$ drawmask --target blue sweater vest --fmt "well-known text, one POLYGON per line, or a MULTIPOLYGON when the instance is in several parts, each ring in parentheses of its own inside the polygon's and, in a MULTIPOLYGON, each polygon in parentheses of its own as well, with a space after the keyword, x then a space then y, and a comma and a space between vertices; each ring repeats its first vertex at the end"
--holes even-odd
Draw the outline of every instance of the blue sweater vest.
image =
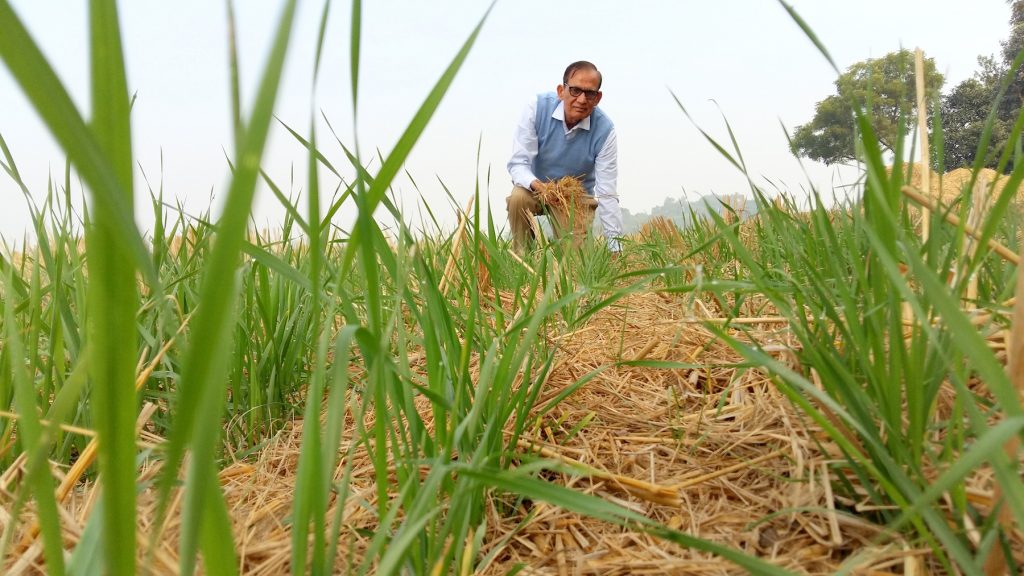
POLYGON ((590 195, 594 195, 595 177, 594 168, 596 159, 612 129, 613 123, 599 108, 595 108, 590 116, 590 130, 577 130, 571 138, 565 134, 564 122, 556 120, 552 115, 556 106, 564 106, 555 93, 538 94, 535 127, 538 138, 538 153, 533 165, 533 171, 536 177, 542 181, 553 180, 569 175, 581 178, 585 188, 590 195))

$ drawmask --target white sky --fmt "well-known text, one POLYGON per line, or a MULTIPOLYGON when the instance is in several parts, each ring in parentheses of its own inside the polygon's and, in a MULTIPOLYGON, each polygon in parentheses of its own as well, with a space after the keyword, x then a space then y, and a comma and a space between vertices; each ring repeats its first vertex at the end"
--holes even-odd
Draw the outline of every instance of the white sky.
MULTIPOLYGON (((443 181, 461 206, 475 190, 478 141, 481 185, 487 190, 497 221, 504 222, 509 179, 505 169, 513 127, 525 103, 540 91, 554 90, 567 63, 583 58, 594 62, 604 75, 602 108, 615 120, 619 136, 621 205, 633 212, 648 211, 666 198, 746 192, 745 179, 703 139, 672 100, 672 89, 701 126, 725 143, 729 142, 722 115, 730 122, 754 177, 770 178, 799 196, 809 181, 789 151, 779 121, 790 129, 811 119, 815 103, 834 92, 835 72, 775 0, 591 0, 587 1, 499 0, 467 61, 406 166, 431 208, 450 230, 456 217, 439 181, 443 181)), ((156 186, 162 177, 166 197, 197 213, 210 206, 210 194, 222 194, 228 174, 222 150, 232 148, 224 2, 205 0, 135 0, 120 3, 130 88, 139 94, 132 117, 135 156, 156 186)), ((363 154, 390 149, 488 5, 483 0, 365 0, 358 133, 363 154)), ((840 68, 905 47, 922 47, 946 76, 946 90, 975 72, 977 55, 995 54, 1008 34, 1009 7, 1004 0, 792 0, 792 4, 828 47, 840 68)), ((12 2, 83 111, 89 109, 86 1, 16 0, 12 2)), ((0 129, 33 193, 45 194, 48 174, 62 180, 64 158, 6 70, 0 64, 0 129)), ((325 114, 348 146, 353 130, 349 81, 349 2, 333 2, 315 108, 325 114)), ((276 114, 304 135, 310 123, 312 62, 322 1, 303 0, 301 5, 276 114)), ((242 65, 243 105, 251 102, 282 4, 279 0, 236 0, 242 65)), ((263 161, 266 169, 284 190, 305 188, 305 151, 288 133, 276 126, 263 161)), ((0 173, 0 232, 9 240, 19 238, 28 223, 25 201, 8 177, 0 173)), ((261 227, 277 221, 283 212, 268 192, 259 195, 254 218, 261 227)), ((418 221, 419 196, 406 179, 395 184, 409 220, 418 221)), ((812 183, 830 192, 836 180, 836 170, 804 160, 812 183)), ((337 167, 346 166, 343 152, 320 120, 320 148, 337 167)), ((136 178, 140 227, 149 230, 144 180, 136 178)), ((336 222, 347 229, 355 209, 349 206, 336 222)), ((322 173, 324 187, 336 184, 322 173)))

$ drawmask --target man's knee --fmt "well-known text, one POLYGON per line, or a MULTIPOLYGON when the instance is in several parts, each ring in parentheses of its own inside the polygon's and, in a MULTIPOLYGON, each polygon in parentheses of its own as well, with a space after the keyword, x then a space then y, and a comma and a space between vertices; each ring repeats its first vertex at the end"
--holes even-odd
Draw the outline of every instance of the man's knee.
POLYGON ((508 214, 519 214, 523 212, 531 213, 536 211, 537 203, 531 192, 524 188, 519 186, 515 186, 510 195, 506 198, 508 214))

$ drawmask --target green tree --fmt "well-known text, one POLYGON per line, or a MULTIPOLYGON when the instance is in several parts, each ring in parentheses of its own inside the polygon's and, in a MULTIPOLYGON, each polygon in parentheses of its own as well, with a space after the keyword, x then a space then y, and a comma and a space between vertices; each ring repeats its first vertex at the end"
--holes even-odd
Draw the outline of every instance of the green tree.
MULTIPOLYGON (((980 143, 981 136, 999 89, 999 84, 1006 71, 1005 66, 991 57, 979 57, 980 70, 971 78, 966 79, 942 97, 941 114, 945 144, 944 163, 947 169, 972 166, 980 143)), ((994 167, 998 160, 998 153, 1005 146, 1011 127, 1004 118, 1003 106, 1001 106, 993 125, 988 154, 984 166, 994 167)), ((1004 103, 1012 102, 1012 98, 1004 97, 1004 103)), ((1005 109, 1010 113, 1011 105, 1005 109)))
MULTIPOLYGON (((1002 42, 1002 51, 1003 73, 1007 71, 1014 60, 1024 47, 1024 0, 1014 0, 1007 3, 1011 5, 1010 24, 1010 35, 1008 39, 1002 42)), ((1000 116, 1004 119, 1018 111, 1024 101, 1024 70, 1016 69, 1014 78, 1000 107, 1000 116)))
MULTIPOLYGON (((996 101, 1002 81, 1009 71, 1015 58, 1024 47, 1024 0, 1009 1, 1011 7, 1009 39, 1002 41, 1001 59, 990 56, 978 58, 980 68, 973 77, 963 81, 942 98, 942 120, 944 137, 946 142, 944 159, 947 169, 972 166, 979 148, 984 125, 992 109, 996 107, 996 116, 993 122, 992 135, 986 150, 984 166, 995 167, 1008 139, 1014 123, 1024 101, 1024 70, 1016 69, 1004 95, 996 106, 996 101)), ((1012 169, 1012 161, 1006 169, 1012 169)))
MULTIPOLYGON (((849 162, 856 159, 856 133, 854 106, 862 106, 869 111, 873 128, 882 146, 891 151, 900 137, 916 122, 916 101, 914 67, 914 53, 908 50, 900 50, 875 59, 854 63, 835 82, 837 93, 817 103, 814 116, 810 122, 795 128, 792 140, 793 154, 810 158, 827 164, 849 162)), ((934 61, 927 57, 924 62, 926 93, 930 102, 938 93, 944 81, 943 76, 936 71, 934 61)))

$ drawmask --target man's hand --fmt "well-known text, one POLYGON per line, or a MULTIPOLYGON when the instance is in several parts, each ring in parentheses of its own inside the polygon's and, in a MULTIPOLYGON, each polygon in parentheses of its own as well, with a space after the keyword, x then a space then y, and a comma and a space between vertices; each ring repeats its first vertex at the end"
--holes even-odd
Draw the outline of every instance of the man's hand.
POLYGON ((534 197, 536 197, 546 191, 548 185, 544 183, 537 179, 534 179, 530 185, 530 189, 534 197))

